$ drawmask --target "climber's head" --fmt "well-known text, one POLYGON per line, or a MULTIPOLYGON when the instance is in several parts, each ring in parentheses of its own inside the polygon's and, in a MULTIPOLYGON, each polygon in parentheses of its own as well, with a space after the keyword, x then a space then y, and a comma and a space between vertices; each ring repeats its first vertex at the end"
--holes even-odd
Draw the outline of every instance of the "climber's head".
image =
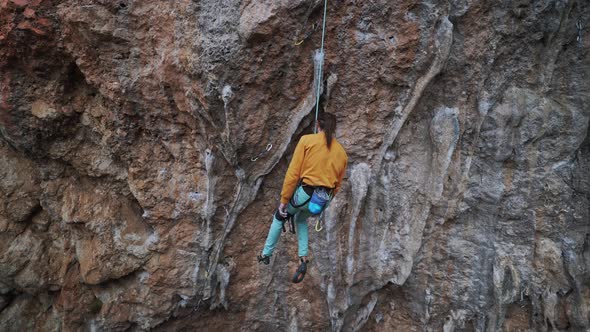
POLYGON ((325 133, 326 141, 328 148, 330 148, 332 140, 335 135, 336 127, 336 116, 333 114, 324 112, 318 115, 318 131, 322 131, 325 133))

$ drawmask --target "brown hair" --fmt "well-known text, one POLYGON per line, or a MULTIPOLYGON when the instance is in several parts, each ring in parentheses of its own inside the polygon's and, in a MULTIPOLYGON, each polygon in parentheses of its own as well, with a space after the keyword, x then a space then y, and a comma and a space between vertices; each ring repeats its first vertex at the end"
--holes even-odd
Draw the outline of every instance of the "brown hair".
POLYGON ((318 115, 318 121, 320 128, 325 132, 326 141, 328 149, 330 149, 333 137, 335 136, 336 126, 336 116, 333 114, 324 112, 318 115))

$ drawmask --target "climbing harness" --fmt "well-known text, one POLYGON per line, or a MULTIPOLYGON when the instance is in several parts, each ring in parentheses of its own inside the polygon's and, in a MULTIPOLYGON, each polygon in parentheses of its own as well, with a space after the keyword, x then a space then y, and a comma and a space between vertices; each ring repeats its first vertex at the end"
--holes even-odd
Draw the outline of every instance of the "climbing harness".
POLYGON ((308 260, 304 261, 302 257, 301 259, 301 263, 294 275, 292 279, 292 282, 295 283, 300 283, 304 279, 307 269, 307 263, 309 262, 308 260))
MULTIPOLYGON (((297 205, 293 196, 288 204, 295 208, 300 208, 309 203, 308 208, 309 212, 315 215, 320 214, 320 215, 316 222, 315 227, 316 232, 319 232, 323 230, 322 222, 324 222, 325 212, 333 196, 333 192, 331 189, 323 187, 314 187, 305 185, 302 181, 297 186, 302 186, 309 197, 303 202, 297 205)), ((294 219, 294 215, 288 214, 283 223, 283 232, 286 232, 284 222, 289 222, 290 230, 291 233, 295 234, 294 219)), ((276 215, 278 220, 283 221, 280 217, 278 210, 276 215)))
POLYGON ((262 152, 255 156, 251 158, 251 161, 256 161, 260 158, 266 155, 272 148, 273 147, 271 143, 267 144, 266 149, 262 152))
POLYGON ((327 4, 327 0, 324 0, 324 7, 322 27, 322 35, 320 52, 316 55, 319 59, 318 74, 317 88, 316 99, 316 105, 315 120, 314 133, 318 134, 317 133, 317 127, 319 108, 320 91, 320 87, 322 83, 322 68, 324 57, 324 51, 325 29, 326 22, 327 4))
POLYGON ((311 199, 312 193, 314 189, 313 187, 306 185, 301 181, 300 180, 295 191, 295 193, 291 198, 290 202, 289 203, 295 208, 300 208, 306 205, 311 199), (296 203, 296 197, 298 190, 299 187, 301 187, 305 193, 309 196, 306 200, 299 204, 296 203))
MULTIPOLYGON (((294 194, 289 203, 294 208, 300 208, 308 204, 308 211, 313 215, 317 215, 324 211, 327 204, 331 199, 333 195, 333 189, 325 187, 319 186, 313 186, 307 185, 301 181, 300 181, 297 188, 302 187, 305 193, 309 196, 306 200, 297 205, 294 194)), ((297 189, 294 191, 297 192, 297 189)))

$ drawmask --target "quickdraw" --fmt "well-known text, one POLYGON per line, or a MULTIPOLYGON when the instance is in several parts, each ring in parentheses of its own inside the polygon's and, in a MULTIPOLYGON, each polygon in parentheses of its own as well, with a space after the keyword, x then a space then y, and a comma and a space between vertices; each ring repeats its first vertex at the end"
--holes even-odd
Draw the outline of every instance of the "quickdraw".
POLYGON ((300 45, 306 40, 317 30, 318 24, 314 23, 315 24, 312 24, 311 30, 306 33, 304 37, 300 40, 294 43, 293 45, 298 46, 300 45))
POLYGON ((251 161, 256 161, 260 158, 266 155, 272 148, 273 147, 271 143, 267 144, 265 151, 262 152, 255 156, 251 158, 251 161))
POLYGON ((581 47, 583 46, 582 31, 582 24, 580 19, 578 19, 578 21, 576 23, 577 33, 578 31, 577 41, 579 45, 579 47, 581 47))
POLYGON ((323 226, 322 225, 324 221, 324 215, 325 211, 322 211, 322 212, 316 222, 315 228, 316 232, 319 232, 323 230, 323 226))

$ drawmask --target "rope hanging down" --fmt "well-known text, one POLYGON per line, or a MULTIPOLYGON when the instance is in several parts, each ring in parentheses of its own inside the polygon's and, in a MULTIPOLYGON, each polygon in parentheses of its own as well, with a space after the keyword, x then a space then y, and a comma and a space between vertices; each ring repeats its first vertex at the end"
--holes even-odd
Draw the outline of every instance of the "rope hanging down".
POLYGON ((319 54, 316 54, 317 60, 319 61, 318 72, 319 70, 318 77, 317 86, 316 101, 315 124, 314 129, 314 133, 317 133, 317 126, 319 109, 320 89, 322 82, 322 67, 324 59, 324 50, 325 30, 326 22, 327 4, 327 0, 324 0, 324 10, 323 14, 322 33, 321 46, 319 54))

